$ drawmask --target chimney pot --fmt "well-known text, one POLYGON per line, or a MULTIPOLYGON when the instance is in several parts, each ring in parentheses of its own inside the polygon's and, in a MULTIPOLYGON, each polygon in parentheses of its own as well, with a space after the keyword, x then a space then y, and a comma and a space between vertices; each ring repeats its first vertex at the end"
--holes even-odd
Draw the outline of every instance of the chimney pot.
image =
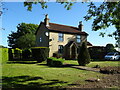
POLYGON ((49 21, 48 14, 46 14, 45 17, 44 22, 47 27, 49 27, 49 21))
POLYGON ((80 32, 81 31, 83 30, 83 26, 82 21, 80 21, 78 27, 80 32))

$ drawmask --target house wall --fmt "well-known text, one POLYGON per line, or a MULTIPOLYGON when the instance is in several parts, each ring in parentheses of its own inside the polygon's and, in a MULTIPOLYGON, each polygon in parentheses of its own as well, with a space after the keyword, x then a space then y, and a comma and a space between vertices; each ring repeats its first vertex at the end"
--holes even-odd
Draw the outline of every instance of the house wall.
MULTIPOLYGON (((62 42, 58 41, 58 34, 60 33, 54 32, 50 32, 49 35, 49 39, 51 39, 53 40, 49 42, 49 49, 50 47, 49 57, 52 57, 53 55, 53 53, 58 53, 58 46, 61 45, 65 46, 69 41, 75 41, 76 43, 76 34, 64 34, 64 41, 62 42)), ((87 36, 81 35, 81 39, 80 37, 81 41, 81 42, 86 41, 87 41, 87 36)), ((80 44, 81 46, 81 43, 80 44)), ((68 53, 69 53, 69 52, 68 51, 68 53)))
POLYGON ((49 42, 49 49, 50 47, 49 57, 52 57, 54 55, 52 54, 58 52, 58 46, 61 45, 65 46, 71 39, 72 41, 72 38, 76 38, 76 35, 68 34, 64 34, 64 41, 62 42, 58 41, 58 33, 52 32, 50 32, 49 37, 49 38, 53 40, 49 42))
POLYGON ((40 24, 40 27, 36 35, 36 46, 39 47, 49 47, 49 36, 46 36, 45 33, 49 31, 48 30, 45 26, 44 24, 40 24), (41 41, 40 43, 40 39, 41 37, 41 41))

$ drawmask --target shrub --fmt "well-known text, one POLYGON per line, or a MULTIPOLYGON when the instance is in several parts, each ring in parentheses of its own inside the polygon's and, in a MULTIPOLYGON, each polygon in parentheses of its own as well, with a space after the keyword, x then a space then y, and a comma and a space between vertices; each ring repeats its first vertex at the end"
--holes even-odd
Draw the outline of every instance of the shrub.
POLYGON ((47 64, 48 66, 52 66, 53 64, 53 59, 56 59, 53 57, 49 57, 51 58, 47 58, 47 64))
MULTIPOLYGON (((14 54, 13 58, 16 59, 21 59, 21 56, 22 50, 18 48, 14 48, 16 49, 12 49, 14 50, 14 54)), ((13 51, 12 50, 12 52, 13 52, 13 51)))
POLYGON ((39 61, 37 62, 41 62, 47 60, 47 58, 49 55, 49 48, 47 47, 34 47, 30 50, 32 50, 32 55, 33 59, 39 61))
POLYGON ((54 57, 49 58, 47 60, 47 64, 48 66, 59 67, 63 65, 64 60, 60 58, 58 59, 54 57))
POLYGON ((63 59, 54 59, 52 65, 52 66, 59 67, 63 65, 63 59))
POLYGON ((90 57, 87 47, 86 42, 83 42, 79 52, 78 59, 78 61, 79 65, 84 66, 85 66, 85 65, 90 63, 90 57))

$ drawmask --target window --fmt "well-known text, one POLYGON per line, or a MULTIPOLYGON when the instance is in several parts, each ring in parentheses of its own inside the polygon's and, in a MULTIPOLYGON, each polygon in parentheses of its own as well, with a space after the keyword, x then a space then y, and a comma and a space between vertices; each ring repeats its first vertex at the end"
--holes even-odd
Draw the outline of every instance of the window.
POLYGON ((40 37, 39 41, 42 42, 42 38, 40 37))
POLYGON ((59 45, 58 48, 58 53, 63 53, 63 45, 59 45))
POLYGON ((81 39, 80 41, 80 35, 77 35, 76 38, 77 43, 80 43, 81 39))
POLYGON ((64 34, 60 33, 58 35, 58 41, 59 41, 63 42, 64 38, 63 40, 64 34))

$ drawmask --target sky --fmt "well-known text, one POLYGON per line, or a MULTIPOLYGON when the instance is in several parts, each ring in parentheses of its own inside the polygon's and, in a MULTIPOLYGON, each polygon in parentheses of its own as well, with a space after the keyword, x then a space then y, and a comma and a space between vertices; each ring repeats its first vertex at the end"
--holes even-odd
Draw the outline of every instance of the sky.
MULTIPOLYGON (((8 45, 7 38, 10 33, 11 35, 11 31, 16 32, 17 30, 16 26, 21 23, 23 22, 26 23, 40 24, 40 22, 44 20, 45 14, 48 14, 49 16, 50 22, 53 23, 61 24, 66 25, 77 27, 78 27, 79 21, 82 21, 84 26, 84 27, 83 31, 87 32, 89 35, 87 39, 89 42, 95 46, 106 46, 106 44, 110 43, 114 45, 115 43, 115 41, 113 37, 112 38, 107 36, 103 37, 99 36, 99 33, 102 32, 106 32, 108 34, 115 30, 114 26, 111 26, 111 27, 104 30, 96 31, 92 31, 92 24, 93 20, 87 21, 85 21, 83 17, 87 14, 87 10, 88 10, 87 4, 79 2, 78 2, 73 5, 71 10, 67 10, 63 7, 65 6, 58 3, 52 2, 47 3, 48 7, 47 9, 42 9, 40 5, 38 4, 33 6, 32 12, 28 11, 26 6, 25 8, 23 2, 4 2, 4 3, 3 7, 8 9, 9 10, 4 10, 4 12, 2 16, 0 18, 0 28, 3 28, 6 30, 2 30, 0 29, 0 45, 2 45, 8 47, 8 45)), ((95 3, 98 5, 101 3, 97 2, 95 3)))

